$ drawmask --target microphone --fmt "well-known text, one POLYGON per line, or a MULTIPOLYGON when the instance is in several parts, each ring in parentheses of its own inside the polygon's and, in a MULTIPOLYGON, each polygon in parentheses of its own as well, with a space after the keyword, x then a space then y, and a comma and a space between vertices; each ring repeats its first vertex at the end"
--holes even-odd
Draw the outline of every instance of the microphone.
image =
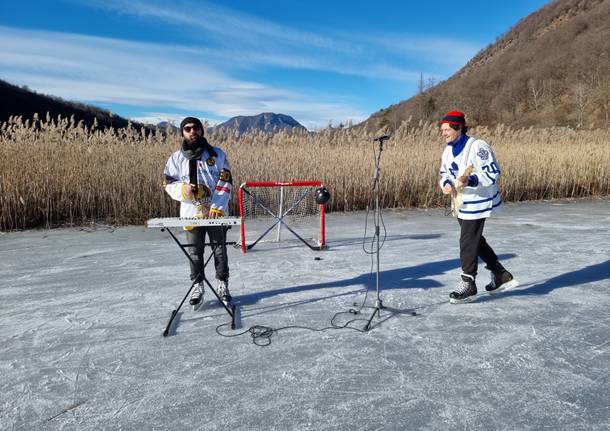
POLYGON ((391 135, 383 135, 374 139, 375 142, 382 142, 386 140, 390 139, 391 135))

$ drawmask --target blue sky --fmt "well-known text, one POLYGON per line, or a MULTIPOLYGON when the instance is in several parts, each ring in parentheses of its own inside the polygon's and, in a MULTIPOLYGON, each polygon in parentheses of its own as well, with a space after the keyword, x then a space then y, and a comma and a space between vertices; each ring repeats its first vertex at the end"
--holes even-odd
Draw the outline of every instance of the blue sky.
POLYGON ((350 1, 314 0, 295 2, 268 0, 206 1, 74 0, 24 1, 2 0, 0 4, 0 79, 19 85, 26 85, 36 91, 98 106, 128 118, 153 122, 164 120, 180 121, 184 115, 195 115, 214 124, 234 116, 273 112, 291 115, 311 130, 350 120, 356 124, 376 111, 415 95, 421 75, 436 82, 446 79, 461 68, 469 59, 526 16, 547 4, 548 0, 476 1, 350 1))

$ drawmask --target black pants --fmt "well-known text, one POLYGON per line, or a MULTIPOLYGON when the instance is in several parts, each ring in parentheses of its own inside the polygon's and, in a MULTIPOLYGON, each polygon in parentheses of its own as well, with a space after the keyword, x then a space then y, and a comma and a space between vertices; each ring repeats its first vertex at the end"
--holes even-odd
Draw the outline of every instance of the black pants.
POLYGON ((457 218, 461 228, 460 235, 460 260, 463 273, 475 277, 477 273, 478 261, 479 257, 492 269, 498 261, 498 257, 482 235, 485 221, 485 218, 474 220, 464 220, 457 218))
POLYGON ((226 228, 218 226, 219 227, 196 227, 190 231, 186 231, 187 244, 195 246, 188 247, 188 253, 193 261, 190 265, 191 269, 191 280, 195 280, 203 269, 205 241, 205 236, 207 232, 209 239, 209 243, 216 246, 214 250, 214 261, 216 273, 216 279, 224 281, 228 281, 229 275, 228 260, 226 246, 226 228))

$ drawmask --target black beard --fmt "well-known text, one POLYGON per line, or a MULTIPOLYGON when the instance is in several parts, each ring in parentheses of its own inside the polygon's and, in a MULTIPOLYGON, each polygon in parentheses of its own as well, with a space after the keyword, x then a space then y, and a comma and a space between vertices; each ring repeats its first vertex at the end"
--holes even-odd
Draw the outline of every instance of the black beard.
POLYGON ((196 140, 192 141, 183 138, 182 147, 181 151, 184 157, 190 160, 199 157, 204 150, 204 149, 208 148, 208 150, 211 154, 211 147, 207 141, 204 136, 198 136, 196 140))
POLYGON ((189 140, 185 138, 183 138, 183 148, 189 150, 195 150, 199 148, 203 148, 207 142, 203 136, 196 136, 198 137, 194 140, 189 140))

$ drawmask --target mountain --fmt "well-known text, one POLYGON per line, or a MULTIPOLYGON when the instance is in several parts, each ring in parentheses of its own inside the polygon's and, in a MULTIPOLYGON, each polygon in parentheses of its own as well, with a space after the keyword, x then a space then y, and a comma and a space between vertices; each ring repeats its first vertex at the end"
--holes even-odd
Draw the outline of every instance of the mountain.
POLYGON ((180 128, 171 123, 167 121, 162 121, 156 124, 156 128, 160 130, 171 130, 175 132, 177 132, 179 129, 180 128))
MULTIPOLYGON (((0 79, 0 122, 6 122, 12 116, 20 116, 24 119, 32 119, 36 112, 42 120, 49 113, 50 118, 54 119, 58 117, 67 118, 74 117, 76 123, 82 120, 85 125, 92 127, 96 119, 98 129, 113 128, 122 128, 127 127, 129 120, 96 107, 80 103, 66 101, 56 97, 39 94, 30 90, 26 87, 18 87, 0 79)), ((147 131, 152 131, 153 127, 131 122, 132 126, 136 128, 144 127, 147 131)))
POLYGON ((540 126, 605 127, 610 123, 610 0, 555 0, 523 19, 491 45, 481 51, 453 76, 437 85, 427 85, 425 77, 421 77, 418 95, 375 113, 362 124, 373 131, 385 126, 391 130, 407 119, 416 120, 435 121, 447 111, 457 109, 465 112, 468 121, 473 124, 493 125, 503 123, 518 127, 540 126))
POLYGON ((218 125, 213 128, 215 130, 226 129, 235 130, 241 133, 245 133, 251 131, 276 132, 287 129, 299 129, 306 130, 306 128, 290 116, 282 114, 268 113, 264 113, 252 116, 240 116, 234 117, 225 122, 218 125))

